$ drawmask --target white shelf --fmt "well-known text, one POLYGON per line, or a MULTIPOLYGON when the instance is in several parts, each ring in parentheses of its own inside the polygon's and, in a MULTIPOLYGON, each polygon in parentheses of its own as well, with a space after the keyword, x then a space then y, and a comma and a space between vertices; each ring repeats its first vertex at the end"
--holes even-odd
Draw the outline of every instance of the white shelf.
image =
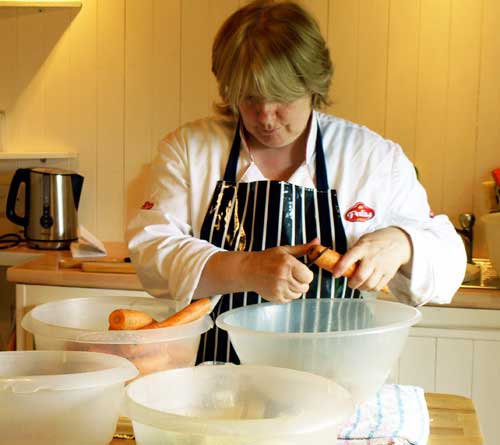
POLYGON ((0 152, 0 160, 15 160, 38 159, 74 159, 78 158, 78 153, 74 152, 0 152))
POLYGON ((0 7, 43 7, 41 8, 50 7, 78 8, 82 6, 82 1, 54 0, 49 0, 45 1, 41 0, 40 1, 22 0, 0 0, 0 7))

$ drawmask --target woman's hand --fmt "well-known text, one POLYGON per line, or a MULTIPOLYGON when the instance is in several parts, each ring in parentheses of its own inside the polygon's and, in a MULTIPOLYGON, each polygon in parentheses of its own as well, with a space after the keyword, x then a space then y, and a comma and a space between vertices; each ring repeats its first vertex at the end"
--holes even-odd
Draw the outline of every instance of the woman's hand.
POLYGON ((336 278, 340 277, 352 264, 359 262, 356 272, 349 280, 348 285, 352 288, 364 291, 379 291, 392 279, 400 267, 410 265, 412 258, 412 245, 409 235, 401 229, 396 227, 388 227, 363 235, 352 248, 347 251, 333 269, 333 273, 336 278))
POLYGON ((309 290, 309 284, 313 278, 313 272, 297 258, 306 255, 307 250, 314 244, 318 244, 319 240, 314 240, 307 244, 292 246, 281 246, 268 249, 258 252, 248 252, 242 264, 242 275, 245 282, 245 288, 256 292, 268 301, 275 303, 287 303, 294 299, 298 298, 309 290))

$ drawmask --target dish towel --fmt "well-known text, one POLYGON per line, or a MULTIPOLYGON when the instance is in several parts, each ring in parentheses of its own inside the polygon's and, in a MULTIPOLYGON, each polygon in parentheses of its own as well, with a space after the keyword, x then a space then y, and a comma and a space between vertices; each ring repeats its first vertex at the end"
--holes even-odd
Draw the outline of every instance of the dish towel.
POLYGON ((415 386, 391 384, 385 384, 379 391, 374 399, 357 405, 355 413, 349 420, 340 426, 337 445, 426 445, 429 437, 429 415, 423 389, 415 386))

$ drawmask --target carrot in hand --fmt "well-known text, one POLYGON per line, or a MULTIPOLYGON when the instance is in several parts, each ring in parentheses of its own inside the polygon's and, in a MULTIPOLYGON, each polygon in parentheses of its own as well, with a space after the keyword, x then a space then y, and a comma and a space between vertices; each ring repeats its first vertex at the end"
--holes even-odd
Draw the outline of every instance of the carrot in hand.
POLYGON ((151 329, 162 328, 177 325, 185 324, 200 318, 211 311, 211 303, 209 298, 202 298, 194 301, 184 308, 166 319, 162 321, 154 322, 140 328, 141 329, 151 329))
MULTIPOLYGON (((335 251, 331 249, 329 249, 322 254, 321 254, 325 248, 324 246, 320 245, 314 245, 308 250, 307 255, 308 260, 319 266, 319 267, 328 271, 331 273, 334 267, 342 257, 342 255, 335 251)), ((357 268, 357 264, 354 263, 345 271, 344 276, 349 278, 354 274, 357 268)))
POLYGON ((108 318, 109 324, 109 330, 136 330, 156 321, 150 316, 146 313, 142 311, 129 309, 117 309, 110 313, 108 318))
MULTIPOLYGON (((322 253, 325 247, 321 245, 314 245, 308 250, 307 255, 308 261, 313 263, 317 265, 317 266, 330 272, 332 272, 334 267, 342 257, 342 255, 335 251, 331 249, 327 249, 324 253, 322 253)), ((350 278, 355 272, 359 264, 354 263, 344 272, 343 276, 350 278)), ((383 292, 388 293, 390 292, 387 286, 384 286, 381 290, 383 292)))

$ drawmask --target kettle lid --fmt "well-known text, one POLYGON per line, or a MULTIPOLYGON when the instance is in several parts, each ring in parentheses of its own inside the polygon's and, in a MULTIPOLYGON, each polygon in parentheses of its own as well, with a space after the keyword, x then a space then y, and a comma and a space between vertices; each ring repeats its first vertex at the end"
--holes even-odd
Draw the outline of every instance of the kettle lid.
POLYGON ((36 173, 42 174, 57 175, 72 175, 76 173, 74 172, 66 169, 51 167, 36 167, 31 169, 31 172, 36 173))

